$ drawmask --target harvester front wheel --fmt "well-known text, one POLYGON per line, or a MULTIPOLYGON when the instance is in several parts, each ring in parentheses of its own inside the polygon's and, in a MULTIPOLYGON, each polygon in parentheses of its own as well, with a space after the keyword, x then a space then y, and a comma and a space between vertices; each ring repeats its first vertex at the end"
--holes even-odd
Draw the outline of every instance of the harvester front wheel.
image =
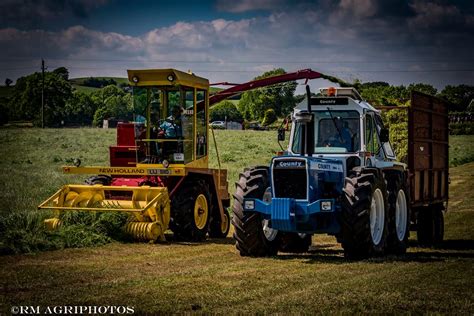
POLYGON ((383 254, 385 249, 388 232, 386 210, 388 210, 387 199, 387 190, 383 175, 378 169, 370 168, 356 168, 349 177, 345 178, 344 194, 342 198, 341 225, 342 245, 345 257, 352 258, 361 258, 383 254))
POLYGON ((405 253, 408 245, 408 240, 410 228, 409 190, 408 190, 405 176, 400 173, 394 173, 392 174, 388 174, 386 178, 388 191, 389 217, 388 227, 389 231, 387 243, 387 250, 388 252, 400 255, 405 253))
POLYGON ((191 181, 186 181, 182 186, 175 194, 171 203, 171 217, 170 228, 174 233, 176 239, 186 241, 200 241, 206 238, 206 235, 208 231, 211 205, 211 197, 208 184, 202 180, 195 180, 191 181))
POLYGON ((230 215, 228 211, 224 209, 224 214, 225 220, 223 223, 220 219, 220 213, 216 212, 216 218, 210 223, 209 236, 212 238, 223 238, 227 237, 230 227, 230 215))
POLYGON ((269 226, 269 221, 265 220, 259 212, 244 212, 243 203, 245 198, 254 198, 263 199, 266 190, 269 186, 269 169, 266 167, 255 167, 246 170, 240 174, 239 180, 236 184, 236 191, 234 195, 233 212, 232 224, 234 225, 235 231, 233 236, 236 241, 236 247, 242 256, 252 256, 259 257, 276 255, 278 250, 279 240, 278 232, 269 226))

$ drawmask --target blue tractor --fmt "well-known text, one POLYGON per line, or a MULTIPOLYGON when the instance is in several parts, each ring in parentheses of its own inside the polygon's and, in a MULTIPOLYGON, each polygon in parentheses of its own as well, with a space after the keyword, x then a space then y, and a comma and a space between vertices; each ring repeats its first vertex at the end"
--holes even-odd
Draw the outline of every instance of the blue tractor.
MULTIPOLYGON (((269 166, 259 166, 246 169, 239 176, 234 196, 233 213, 234 236, 237 248, 242 256, 274 256, 278 251, 289 252, 306 252, 311 244, 311 235, 323 233, 334 235, 342 245, 346 257, 356 258, 380 255, 386 253, 402 254, 406 251, 410 227, 410 195, 407 165, 397 161, 389 140, 388 129, 384 127, 379 111, 362 99, 354 88, 323 88, 317 97, 312 96, 307 86, 306 99, 296 106, 292 114, 292 126, 288 148, 282 155, 272 158, 269 166)), ((279 131, 279 140, 284 140, 284 131, 279 131)))

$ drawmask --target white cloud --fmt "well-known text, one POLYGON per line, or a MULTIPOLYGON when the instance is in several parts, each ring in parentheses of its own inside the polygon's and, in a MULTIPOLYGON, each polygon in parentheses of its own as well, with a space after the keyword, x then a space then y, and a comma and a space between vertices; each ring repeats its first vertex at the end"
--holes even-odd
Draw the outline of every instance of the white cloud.
MULTIPOLYGON (((112 75, 124 76, 126 68, 174 67, 185 71, 189 69, 214 81, 231 81, 242 82, 272 68, 281 67, 289 71, 306 68, 338 75, 349 80, 357 76, 363 80, 385 80, 387 73, 376 73, 377 69, 408 69, 409 65, 390 61, 396 60, 441 59, 466 59, 467 50, 454 50, 440 43, 449 41, 447 37, 456 35, 468 48, 474 46, 468 35, 457 30, 447 30, 441 35, 432 33, 430 28, 440 16, 456 16, 459 12, 458 8, 447 6, 443 12, 435 4, 423 5, 417 2, 414 8, 416 15, 410 18, 397 18, 396 23, 379 15, 380 6, 372 0, 355 1, 343 0, 335 4, 301 10, 276 11, 266 16, 236 20, 217 19, 209 21, 178 22, 169 26, 154 29, 140 36, 132 36, 111 32, 99 32, 78 25, 58 32, 32 31, 21 31, 17 29, 0 29, 0 72, 3 76, 12 77, 31 72, 27 70, 11 72, 1 69, 20 68, 44 57, 51 68, 63 65, 70 68, 71 76, 112 75), (421 23, 429 28, 414 32, 413 27, 421 23), (9 65, 15 58, 23 58, 25 62, 9 65)), ((406 73, 390 73, 391 78, 401 81, 414 74, 406 73)), ((464 24, 472 24, 473 18, 466 17, 464 24)), ((473 77, 466 73, 464 77, 472 81, 473 77)), ((426 72, 425 76, 434 76, 426 72)))

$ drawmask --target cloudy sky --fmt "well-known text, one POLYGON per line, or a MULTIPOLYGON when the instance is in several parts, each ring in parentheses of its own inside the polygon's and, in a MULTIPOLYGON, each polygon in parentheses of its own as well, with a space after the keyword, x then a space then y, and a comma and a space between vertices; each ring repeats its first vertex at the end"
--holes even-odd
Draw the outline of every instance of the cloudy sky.
POLYGON ((474 0, 325 0, 303 1, 279 0, 149 1, 95 0, 0 0, 0 84, 7 78, 15 79, 22 75, 40 70, 41 58, 45 59, 48 69, 64 66, 70 70, 71 77, 95 76, 115 76, 126 77, 126 68, 159 68, 170 67, 193 72, 214 82, 222 81, 245 82, 266 70, 281 67, 288 71, 308 68, 349 80, 359 79, 363 81, 386 81, 392 84, 430 83, 441 89, 448 84, 474 84, 474 0))

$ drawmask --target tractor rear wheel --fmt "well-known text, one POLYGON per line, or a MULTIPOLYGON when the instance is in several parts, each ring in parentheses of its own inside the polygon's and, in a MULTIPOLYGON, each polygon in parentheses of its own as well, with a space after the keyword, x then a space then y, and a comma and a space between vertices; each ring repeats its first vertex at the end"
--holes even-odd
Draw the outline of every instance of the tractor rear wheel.
POLYGON ((211 197, 208 184, 202 180, 191 180, 183 183, 181 188, 176 192, 171 202, 171 215, 170 228, 174 233, 176 239, 186 241, 200 241, 205 239, 208 229, 211 205, 211 197))
POLYGON ((350 258, 360 258, 383 254, 385 247, 388 233, 387 224, 387 190, 383 175, 378 169, 370 168, 362 169, 358 167, 352 171, 350 176, 345 179, 344 193, 342 198, 341 227, 342 246, 344 249, 344 256, 350 258))
POLYGON ((236 247, 242 256, 253 256, 257 257, 268 256, 272 256, 277 254, 279 243, 279 234, 277 230, 272 229, 269 225, 269 221, 264 219, 260 213, 244 211, 243 203, 245 198, 256 198, 261 199, 264 197, 266 190, 269 186, 269 171, 268 167, 255 167, 247 170, 240 174, 239 180, 236 184, 236 191, 234 195, 233 211, 234 215, 232 220, 235 230, 233 237, 236 241, 236 247))
POLYGON ((218 210, 216 210, 216 218, 211 221, 209 229, 209 236, 212 238, 223 238, 227 237, 230 227, 230 216, 229 212, 225 209, 224 212, 225 220, 223 223, 220 218, 220 214, 218 210))
POLYGON ((406 253, 408 242, 410 223, 409 200, 409 190, 407 190, 406 179, 402 173, 396 172, 398 173, 387 174, 388 202, 389 207, 388 216, 388 224, 387 251, 398 255, 406 253))
POLYGON ((312 241, 312 235, 308 234, 288 233, 281 233, 281 242, 279 250, 283 252, 292 253, 304 253, 308 251, 311 245, 312 241))

